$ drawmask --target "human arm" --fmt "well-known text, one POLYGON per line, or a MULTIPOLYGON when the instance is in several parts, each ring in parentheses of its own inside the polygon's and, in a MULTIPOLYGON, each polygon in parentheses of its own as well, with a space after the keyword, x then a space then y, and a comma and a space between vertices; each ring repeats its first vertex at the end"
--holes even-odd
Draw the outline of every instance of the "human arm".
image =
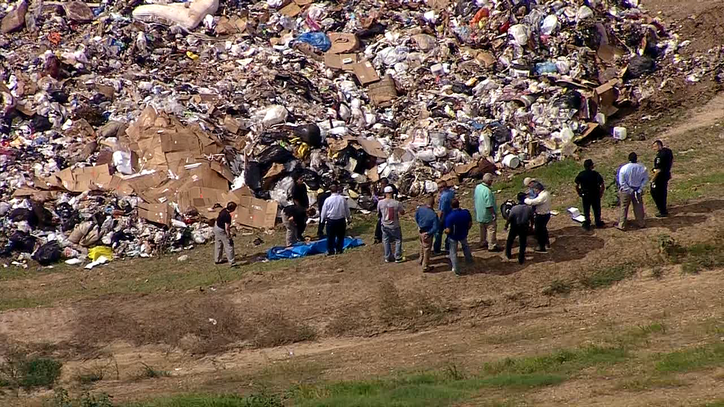
POLYGON ((346 217, 347 222, 351 222, 351 214, 348 203, 346 198, 343 198, 343 202, 345 214, 345 219, 346 217))
POLYGON ((549 195, 545 191, 540 192, 535 198, 526 198, 525 200, 525 204, 533 206, 536 206, 541 204, 545 202, 549 199, 549 195))
POLYGON ((399 215, 405 215, 406 211, 405 213, 404 205, 402 203, 398 203, 399 213, 399 215))
POLYGON ((605 190, 606 189, 605 182, 602 176, 599 173, 598 177, 599 191, 599 196, 602 198, 604 196, 605 190))
POLYGON ((328 210, 328 199, 327 199, 322 206, 322 208, 320 214, 320 223, 324 223, 326 219, 328 210))

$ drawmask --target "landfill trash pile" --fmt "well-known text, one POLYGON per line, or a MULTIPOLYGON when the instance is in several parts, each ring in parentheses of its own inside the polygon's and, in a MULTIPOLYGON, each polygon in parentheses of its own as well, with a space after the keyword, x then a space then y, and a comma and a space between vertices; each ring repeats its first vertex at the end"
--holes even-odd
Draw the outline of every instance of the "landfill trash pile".
POLYGON ((221 206, 232 199, 240 205, 233 221, 239 226, 272 229, 280 206, 289 205, 293 173, 302 174, 314 204, 317 191, 339 181, 354 208, 370 210, 376 205, 370 185, 386 176, 407 196, 435 192, 438 178, 454 182, 507 167, 535 167, 574 153, 576 144, 602 130, 612 132, 611 121, 621 107, 634 107, 666 84, 652 82, 652 72, 668 69, 696 80, 704 75, 719 75, 720 49, 683 61, 677 52, 688 44, 638 7, 638 0, 475 1, 333 2, 306 0, 196 0, 171 5, 164 1, 104 0, 99 2, 25 0, 0 3, 0 133, 2 137, 0 208, 7 245, 2 253, 22 262, 34 258, 42 264, 87 257, 94 248, 110 246, 113 252, 89 257, 93 260, 143 256, 166 250, 179 251, 213 239, 210 223, 221 206))

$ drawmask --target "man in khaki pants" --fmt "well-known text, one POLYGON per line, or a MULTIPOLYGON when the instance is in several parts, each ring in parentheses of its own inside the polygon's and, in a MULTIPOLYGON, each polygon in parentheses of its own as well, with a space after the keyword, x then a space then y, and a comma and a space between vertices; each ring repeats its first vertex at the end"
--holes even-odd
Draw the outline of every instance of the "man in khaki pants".
POLYGON ((639 227, 641 228, 645 227, 645 218, 643 198, 643 189, 648 181, 648 175, 646 167, 638 163, 636 153, 632 152, 629 156, 629 162, 620 168, 618 175, 619 192, 620 202, 620 219, 617 228, 621 230, 625 230, 627 225, 628 210, 630 205, 633 204, 633 211, 639 227))
POLYGON ((483 178, 483 182, 477 186, 474 192, 474 205, 476 213, 476 220, 479 224, 480 230, 480 243, 481 247, 487 246, 488 250, 492 252, 501 251, 497 244, 497 227, 496 204, 495 195, 491 188, 493 181, 493 175, 490 173, 486 173, 483 178))

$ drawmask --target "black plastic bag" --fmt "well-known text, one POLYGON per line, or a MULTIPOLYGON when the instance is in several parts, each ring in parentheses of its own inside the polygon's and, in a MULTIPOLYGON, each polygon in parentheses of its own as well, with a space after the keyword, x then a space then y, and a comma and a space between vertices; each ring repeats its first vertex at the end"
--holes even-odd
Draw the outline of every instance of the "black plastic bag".
POLYGON ((317 148, 322 147, 322 140, 319 127, 316 124, 312 123, 310 124, 302 125, 295 128, 294 131, 295 135, 301 139, 304 142, 312 147, 317 148))
POLYGON ((266 173, 272 166, 275 163, 283 164, 295 158, 294 155, 289 151, 279 145, 273 145, 268 147, 264 150, 256 157, 256 161, 258 162, 262 175, 266 173))
POLYGON ((258 191, 262 189, 262 178, 261 169, 259 163, 255 162, 248 162, 245 167, 244 178, 245 176, 245 184, 254 191, 258 191))
POLYGON ((39 248, 33 255, 32 258, 42 265, 45 266, 55 263, 60 260, 62 251, 57 241, 52 241, 45 244, 39 248))
POLYGON ((321 176, 315 172, 309 169, 302 169, 300 173, 301 178, 306 185, 312 190, 318 190, 321 186, 321 176))
POLYGON ((624 75, 624 80, 635 79, 654 72, 656 67, 654 60, 650 57, 646 55, 640 56, 637 55, 631 59, 624 75))
POLYGON ((31 253, 34 249, 36 242, 36 237, 24 232, 20 231, 16 231, 10 236, 9 241, 10 239, 9 245, 12 245, 12 250, 21 252, 26 253, 31 253))

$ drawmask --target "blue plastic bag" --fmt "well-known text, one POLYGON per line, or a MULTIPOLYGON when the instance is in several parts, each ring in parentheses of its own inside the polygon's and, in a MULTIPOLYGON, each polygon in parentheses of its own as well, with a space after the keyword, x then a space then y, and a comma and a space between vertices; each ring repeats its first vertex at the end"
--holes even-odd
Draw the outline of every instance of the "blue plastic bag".
POLYGON ((307 32, 297 37, 295 41, 303 42, 309 44, 318 49, 324 52, 328 51, 331 47, 331 41, 325 33, 321 32, 307 32))

